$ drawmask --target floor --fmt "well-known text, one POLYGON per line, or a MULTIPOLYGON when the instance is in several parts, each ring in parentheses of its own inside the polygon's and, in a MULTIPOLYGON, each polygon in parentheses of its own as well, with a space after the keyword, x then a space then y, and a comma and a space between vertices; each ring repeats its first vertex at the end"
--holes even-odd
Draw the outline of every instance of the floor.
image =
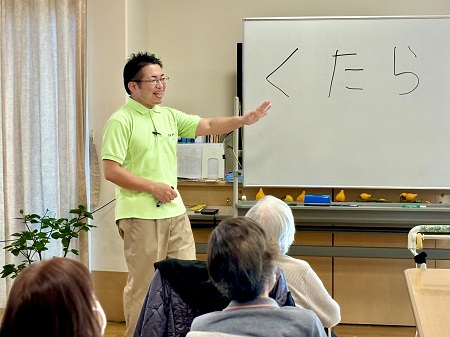
POLYGON ((360 325, 340 324, 332 329, 335 334, 339 337, 392 337, 414 337, 416 331, 415 327, 393 326, 364 325, 360 325))
POLYGON ((104 337, 123 337, 123 336, 125 332, 125 323, 123 322, 108 322, 104 335, 104 337))
MULTIPOLYGON (((360 325, 341 324, 333 328, 333 332, 339 337, 409 337, 415 337, 415 327, 389 326, 360 325)), ((123 337, 125 330, 125 324, 121 322, 108 322, 104 337, 123 337)))

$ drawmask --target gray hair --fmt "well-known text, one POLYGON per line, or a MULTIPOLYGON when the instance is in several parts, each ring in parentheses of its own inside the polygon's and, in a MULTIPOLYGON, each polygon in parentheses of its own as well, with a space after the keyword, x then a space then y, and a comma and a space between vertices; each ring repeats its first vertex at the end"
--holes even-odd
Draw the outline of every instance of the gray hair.
POLYGON ((285 254, 288 252, 289 248, 294 241, 295 229, 294 217, 291 209, 285 202, 273 196, 267 195, 261 199, 246 213, 246 217, 250 218, 257 222, 264 230, 268 239, 278 242, 280 253, 285 254))

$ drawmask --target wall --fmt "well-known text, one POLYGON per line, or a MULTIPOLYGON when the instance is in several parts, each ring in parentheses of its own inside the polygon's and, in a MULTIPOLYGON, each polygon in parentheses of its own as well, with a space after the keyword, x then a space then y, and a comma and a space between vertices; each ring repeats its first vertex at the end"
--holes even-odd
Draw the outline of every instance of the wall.
MULTIPOLYGON (((393 15, 417 15, 450 14, 450 2, 446 0, 340 0, 280 0, 276 2, 269 0, 232 0, 219 2, 202 0, 166 0, 162 1, 148 0, 87 1, 87 14, 88 102, 89 122, 99 157, 102 129, 111 113, 124 103, 126 96, 122 83, 123 66, 129 53, 144 49, 153 52, 163 60, 166 74, 171 77, 164 103, 182 110, 205 117, 228 116, 233 113, 233 98, 236 94, 236 42, 242 42, 242 19, 246 17, 299 16, 393 15)), ((103 290, 108 288, 106 272, 113 276, 111 283, 118 279, 121 283, 126 269, 122 252, 122 243, 117 233, 114 221, 114 202, 94 214, 96 228, 91 234, 91 268, 100 275, 98 282, 103 290)), ((114 186, 101 177, 99 207, 114 199, 114 186)), ((104 298, 115 298, 114 306, 121 301, 120 292, 111 293, 105 292, 104 298)), ((109 318, 120 317, 120 311, 105 306, 109 318)))
MULTIPOLYGON (((102 127, 112 112, 123 103, 126 98, 126 94, 121 83, 121 71, 111 71, 123 68, 123 63, 126 56, 125 48, 126 44, 125 26, 126 20, 124 16, 126 1, 116 1, 114 6, 110 6, 110 2, 106 0, 87 1, 87 75, 89 127, 97 150, 97 154, 100 155, 102 127), (108 15, 104 15, 106 7, 108 15)), ((95 270, 116 270, 126 271, 122 253, 120 249, 120 241, 114 230, 114 204, 113 204, 94 214, 96 228, 91 234, 91 267, 95 270)), ((114 198, 114 186, 104 180, 102 175, 100 183, 100 192, 98 205, 103 205, 114 198)))

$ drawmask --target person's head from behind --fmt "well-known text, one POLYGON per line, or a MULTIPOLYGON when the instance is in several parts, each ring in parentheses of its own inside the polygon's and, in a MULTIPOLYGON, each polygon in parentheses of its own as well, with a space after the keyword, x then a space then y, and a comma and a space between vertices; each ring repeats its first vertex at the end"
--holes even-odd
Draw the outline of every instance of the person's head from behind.
POLYGON ((89 270, 81 263, 75 260, 67 258, 54 258, 34 263, 21 271, 14 281, 10 291, 0 330, 0 336, 28 337, 37 335, 49 337, 98 337, 102 336, 106 321, 101 307, 95 298, 92 280, 89 270))
MULTIPOLYGON (((128 59, 123 71, 123 75, 124 87, 128 94, 132 94, 129 87, 129 82, 139 81, 143 78, 145 74, 141 71, 145 66, 150 65, 155 65, 162 69, 163 67, 162 61, 153 54, 146 52, 139 52, 131 55, 128 59)), ((138 86, 146 84, 144 83, 136 82, 138 86)))
POLYGON ((261 199, 247 212, 246 216, 256 221, 264 230, 268 238, 269 239, 278 242, 281 254, 286 254, 289 248, 294 241, 296 229, 293 214, 291 208, 283 201, 271 195, 267 195, 261 199))
POLYGON ((245 217, 227 218, 220 222, 218 226, 214 229, 209 238, 207 256, 207 266, 209 274, 219 291, 231 300, 235 300, 239 302, 246 302, 255 299, 261 295, 266 293, 273 287, 275 279, 275 264, 274 260, 278 250, 276 243, 267 241, 265 233, 259 225, 251 219, 245 217))

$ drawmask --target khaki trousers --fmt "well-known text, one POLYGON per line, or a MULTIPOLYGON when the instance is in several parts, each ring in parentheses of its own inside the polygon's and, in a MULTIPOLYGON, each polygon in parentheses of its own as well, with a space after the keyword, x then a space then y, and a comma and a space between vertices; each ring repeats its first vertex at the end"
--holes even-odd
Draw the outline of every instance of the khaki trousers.
POLYGON ((118 220, 117 224, 119 232, 124 242, 124 253, 129 272, 127 282, 123 294, 124 313, 127 326, 125 336, 132 337, 141 311, 144 300, 154 273, 154 263, 167 258, 176 258, 190 260, 196 260, 195 245, 192 231, 189 220, 186 214, 171 218, 155 220, 140 219, 134 218, 118 220))

